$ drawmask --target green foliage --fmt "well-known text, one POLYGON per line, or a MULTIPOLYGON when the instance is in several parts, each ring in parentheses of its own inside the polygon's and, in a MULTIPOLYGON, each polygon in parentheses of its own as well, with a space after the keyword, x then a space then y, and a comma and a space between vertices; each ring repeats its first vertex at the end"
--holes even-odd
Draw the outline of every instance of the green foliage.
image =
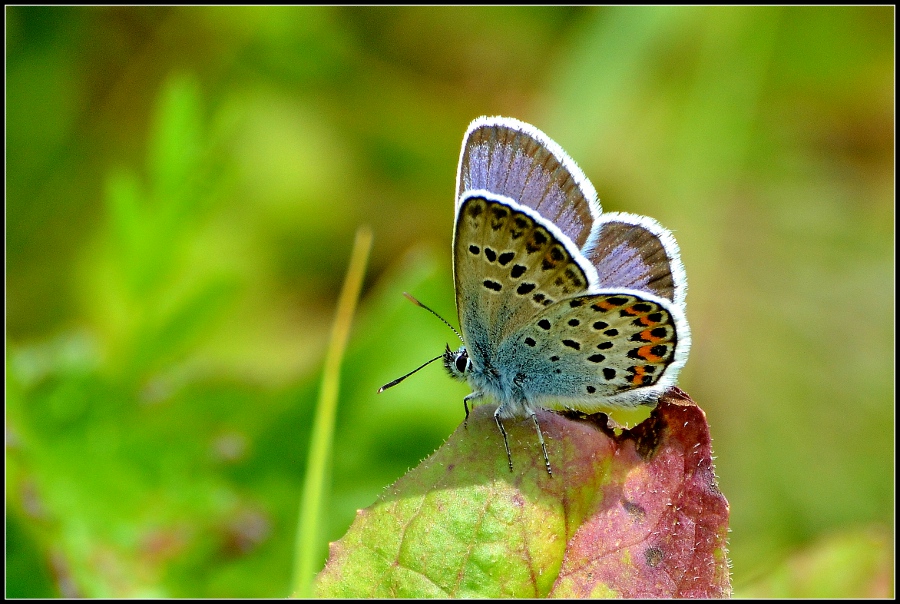
POLYGON ((894 577, 894 561, 892 535, 882 527, 873 527, 868 530, 839 532, 819 540, 803 550, 795 553, 765 577, 751 584, 736 595, 741 598, 753 599, 774 598, 854 598, 861 597, 876 598, 890 592, 894 577))
POLYGON ((649 214, 676 231, 690 283, 687 308, 695 343, 680 384, 708 413, 721 489, 731 504, 729 551, 737 594, 892 595, 879 563, 791 562, 815 549, 863 551, 862 540, 829 549, 847 534, 893 534, 893 422, 894 23, 892 7, 487 8, 475 7, 18 7, 7 9, 7 359, 7 596, 281 597, 290 593, 297 519, 317 390, 338 293, 358 224, 371 224, 375 235, 370 269, 342 368, 329 497, 318 561, 380 492, 434 451, 460 423, 465 390, 434 365, 380 396, 376 388, 432 357, 456 336, 400 296, 407 290, 455 323, 449 254, 455 169, 464 127, 477 115, 509 115, 536 124, 568 150, 593 181, 605 209, 649 214))

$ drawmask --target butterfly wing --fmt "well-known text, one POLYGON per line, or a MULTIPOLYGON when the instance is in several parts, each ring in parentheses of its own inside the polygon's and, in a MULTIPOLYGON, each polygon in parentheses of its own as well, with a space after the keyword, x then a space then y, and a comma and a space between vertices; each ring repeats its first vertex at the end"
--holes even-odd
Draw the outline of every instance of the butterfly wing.
POLYGON ((523 399, 547 408, 570 408, 591 412, 606 407, 628 407, 655 400, 675 379, 686 358, 689 339, 678 307, 663 299, 637 290, 619 289, 610 292, 581 295, 561 301, 549 307, 502 343, 495 356, 499 365, 516 364, 523 399))
POLYGON ((580 249, 593 247, 595 236, 594 224, 600 216, 600 208, 594 188, 574 161, 553 141, 542 132, 530 125, 511 118, 493 117, 482 117, 473 121, 464 137, 457 179, 457 205, 467 191, 482 190, 515 200, 523 206, 533 209, 541 216, 551 222, 580 249))
POLYGON ((600 288, 628 288, 647 292, 673 302, 683 310, 686 291, 686 279, 677 244, 671 233, 654 220, 648 217, 624 213, 611 213, 603 215, 598 224, 597 243, 587 254, 587 258, 597 269, 600 288))
POLYGON ((454 266, 457 302, 461 330, 470 354, 480 367, 488 366, 499 344, 545 309, 560 300, 574 296, 596 286, 596 273, 570 240, 555 226, 542 218, 534 210, 524 207, 512 200, 486 191, 475 191, 464 194, 458 209, 454 233, 454 266))

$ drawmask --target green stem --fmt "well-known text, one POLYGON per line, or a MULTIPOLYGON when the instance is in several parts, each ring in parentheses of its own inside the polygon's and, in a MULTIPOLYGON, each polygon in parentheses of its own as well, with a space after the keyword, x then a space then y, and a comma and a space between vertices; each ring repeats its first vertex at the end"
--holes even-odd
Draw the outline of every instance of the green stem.
POLYGON ((306 476, 301 500, 295 551, 295 562, 292 590, 294 597, 310 597, 312 593, 312 584, 319 560, 322 513, 326 489, 326 469, 330 460, 340 380, 340 368, 357 302, 359 297, 372 240, 372 231, 367 227, 360 227, 357 231, 350 262, 341 293, 328 347, 312 431, 306 476))

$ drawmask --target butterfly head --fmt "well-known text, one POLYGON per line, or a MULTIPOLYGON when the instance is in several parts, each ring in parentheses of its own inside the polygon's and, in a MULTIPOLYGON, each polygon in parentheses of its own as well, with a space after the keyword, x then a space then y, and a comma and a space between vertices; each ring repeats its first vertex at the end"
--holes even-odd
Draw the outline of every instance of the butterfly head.
POLYGON ((471 360, 464 345, 455 351, 452 351, 447 344, 443 357, 443 361, 444 365, 451 377, 458 380, 465 380, 467 375, 471 368, 471 360))

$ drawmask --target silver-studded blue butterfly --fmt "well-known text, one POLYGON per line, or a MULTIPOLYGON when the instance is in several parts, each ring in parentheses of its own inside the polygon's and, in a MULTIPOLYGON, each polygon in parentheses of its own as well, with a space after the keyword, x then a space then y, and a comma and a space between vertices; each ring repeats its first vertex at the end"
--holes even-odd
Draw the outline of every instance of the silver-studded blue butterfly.
POLYGON ((533 126, 511 118, 481 117, 471 123, 463 141, 457 179, 457 195, 453 245, 455 289, 463 346, 441 355, 451 377, 467 381, 474 391, 463 400, 468 417, 468 403, 485 398, 499 403, 493 416, 503 437, 511 471, 512 460, 502 419, 532 417, 541 444, 548 473, 552 473, 536 409, 591 411, 653 403, 676 379, 688 356, 690 336, 685 314, 686 279, 677 244, 670 232, 649 217, 623 213, 601 213, 595 190, 576 163, 555 142, 533 126))

